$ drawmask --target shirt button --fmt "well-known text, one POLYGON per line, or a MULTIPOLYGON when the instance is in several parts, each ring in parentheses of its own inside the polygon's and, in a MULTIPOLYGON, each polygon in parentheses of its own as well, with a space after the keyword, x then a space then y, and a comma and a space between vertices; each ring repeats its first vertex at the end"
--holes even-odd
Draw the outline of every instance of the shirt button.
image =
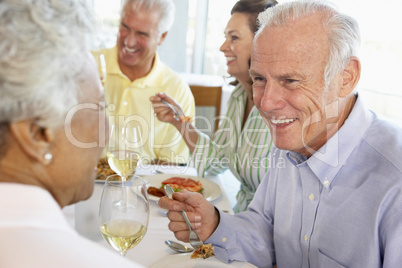
POLYGON ((114 104, 109 104, 107 108, 110 112, 114 112, 116 109, 116 105, 114 104))
POLYGON ((308 241, 309 239, 308 235, 305 235, 304 238, 305 241, 308 241))
POLYGON ((328 182, 330 181, 326 180, 324 182, 324 186, 327 187, 328 187, 330 183, 328 182))
POLYGON ((311 192, 311 194, 309 194, 308 198, 310 201, 314 200, 314 196, 311 192))
POLYGON ((225 242, 227 241, 227 238, 225 237, 223 238, 221 238, 223 239, 220 241, 225 242))

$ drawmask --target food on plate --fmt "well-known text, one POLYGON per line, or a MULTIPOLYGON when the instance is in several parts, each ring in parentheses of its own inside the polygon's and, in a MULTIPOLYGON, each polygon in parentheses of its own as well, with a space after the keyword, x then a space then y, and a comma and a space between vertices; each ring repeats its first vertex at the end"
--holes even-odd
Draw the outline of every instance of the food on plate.
POLYGON ((185 123, 190 122, 190 123, 192 122, 192 118, 189 116, 179 116, 179 120, 181 123, 185 123))
POLYGON ((214 246, 213 248, 212 244, 203 244, 194 252, 193 253, 191 256, 192 259, 201 258, 205 259, 211 257, 212 257, 215 255, 214 252, 214 246))
POLYGON ((175 192, 181 191, 181 190, 185 189, 192 192, 201 192, 203 188, 202 189, 202 184, 200 181, 196 181, 190 178, 172 177, 162 182, 162 186, 168 184, 172 187, 175 192))
POLYGON ((200 181, 196 181, 190 178, 172 177, 170 178, 165 180, 160 184, 162 184, 159 188, 155 187, 148 187, 148 191, 147 189, 148 194, 159 197, 161 197, 165 195, 164 188, 163 190, 164 185, 168 184, 172 187, 175 192, 177 192, 183 189, 185 189, 192 192, 198 192, 202 193, 203 187, 202 188, 202 183, 200 181))
POLYGON ((109 166, 107 158, 105 157, 106 158, 101 158, 98 162, 97 169, 97 173, 96 180, 106 180, 106 179, 108 176, 116 174, 109 166))
POLYGON ((163 188, 159 188, 153 187, 152 186, 147 188, 149 189, 147 190, 148 194, 155 195, 153 196, 161 197, 165 195, 165 192, 163 188))

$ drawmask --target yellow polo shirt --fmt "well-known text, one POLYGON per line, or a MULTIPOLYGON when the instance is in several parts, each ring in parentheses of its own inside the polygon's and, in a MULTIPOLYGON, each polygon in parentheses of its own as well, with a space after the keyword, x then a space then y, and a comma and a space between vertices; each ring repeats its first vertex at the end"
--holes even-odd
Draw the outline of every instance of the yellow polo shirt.
POLYGON ((110 49, 103 49, 92 52, 96 59, 100 53, 104 54, 107 74, 104 85, 108 116, 122 115, 126 117, 132 116, 132 119, 136 120, 140 123, 142 128, 143 148, 143 163, 147 163, 156 158, 175 163, 187 163, 189 156, 189 150, 177 129, 170 124, 162 122, 155 118, 153 109, 149 98, 159 92, 166 93, 178 102, 181 106, 185 114, 193 117, 195 113, 195 105, 193 96, 189 87, 183 79, 160 60, 156 52, 154 63, 150 72, 147 76, 137 79, 132 82, 121 71, 118 64, 117 53, 117 46, 110 49))

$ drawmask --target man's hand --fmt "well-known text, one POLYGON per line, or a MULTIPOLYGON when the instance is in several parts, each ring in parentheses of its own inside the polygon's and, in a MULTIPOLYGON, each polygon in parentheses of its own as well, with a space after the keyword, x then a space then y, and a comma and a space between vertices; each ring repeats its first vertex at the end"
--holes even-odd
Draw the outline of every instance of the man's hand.
POLYGON ((204 198, 201 194, 187 191, 188 190, 183 190, 172 195, 175 200, 172 200, 167 197, 161 197, 158 203, 160 207, 164 208, 169 210, 168 217, 170 221, 169 228, 175 235, 177 239, 185 242, 189 242, 189 230, 187 225, 180 213, 181 209, 185 210, 194 229, 202 241, 204 241, 210 237, 217 227, 219 223, 219 214, 213 205, 204 198))

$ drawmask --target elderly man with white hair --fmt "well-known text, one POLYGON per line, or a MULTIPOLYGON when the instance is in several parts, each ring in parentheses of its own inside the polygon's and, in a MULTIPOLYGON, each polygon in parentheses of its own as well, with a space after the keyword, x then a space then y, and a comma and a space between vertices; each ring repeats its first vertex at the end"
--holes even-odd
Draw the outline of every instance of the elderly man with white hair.
POLYGON ((402 150, 402 129, 380 119, 366 108, 355 90, 360 77, 360 62, 357 55, 360 39, 357 21, 352 18, 340 13, 325 2, 309 1, 299 1, 280 4, 258 15, 261 27, 254 39, 250 72, 252 78, 255 103, 272 134, 277 149, 272 152, 274 160, 282 157, 286 163, 271 168, 260 185, 247 211, 233 216, 217 210, 199 194, 186 192, 174 193, 174 201, 162 197, 159 202, 160 206, 169 209, 170 228, 178 239, 187 241, 189 232, 179 212, 182 208, 186 210, 199 236, 203 241, 213 244, 217 257, 226 262, 234 260, 247 261, 261 267, 364 267, 400 267, 402 260, 402 163, 400 157, 402 150))
POLYGON ((126 119, 132 116, 141 125, 143 146, 142 151, 142 163, 165 162, 176 164, 187 164, 189 157, 189 150, 179 132, 172 126, 156 119, 149 98, 160 92, 166 93, 174 98, 181 106, 185 115, 193 117, 195 113, 195 107, 194 98, 188 85, 181 77, 164 63, 157 52, 157 47, 163 44, 174 21, 175 6, 172 0, 124 0, 122 6, 121 16, 116 45, 112 48, 104 48, 92 52, 97 60, 103 54, 106 71, 104 79, 105 95, 108 115, 112 119, 116 117, 126 119))

